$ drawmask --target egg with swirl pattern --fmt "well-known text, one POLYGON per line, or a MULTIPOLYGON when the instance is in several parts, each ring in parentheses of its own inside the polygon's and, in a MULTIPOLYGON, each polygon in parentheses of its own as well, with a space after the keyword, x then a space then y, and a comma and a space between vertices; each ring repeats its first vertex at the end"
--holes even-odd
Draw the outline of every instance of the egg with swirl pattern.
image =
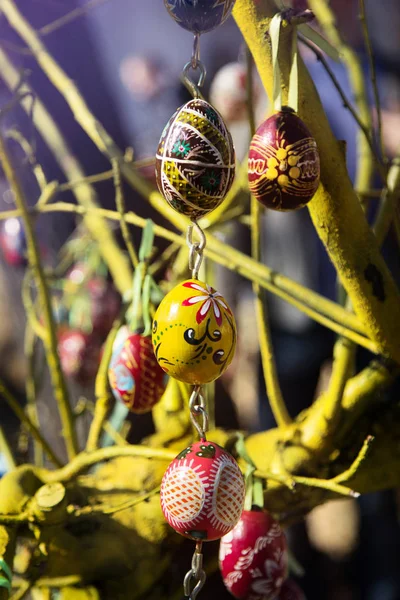
POLYGON ((170 205, 177 211, 195 220, 215 209, 223 200, 232 185, 235 172, 235 154, 231 136, 218 112, 208 103, 201 99, 193 99, 178 109, 165 127, 159 143, 156 158, 156 177, 158 188, 170 205))
POLYGON ((318 187, 320 175, 320 161, 316 142, 302 120, 289 107, 283 107, 281 111, 268 118, 257 130, 251 141, 248 162, 248 174, 250 191, 266 207, 279 211, 286 211, 299 209, 309 202, 314 195, 318 187))
POLYGON ((195 279, 191 279, 179 284, 170 291, 161 302, 154 316, 152 338, 154 353, 161 368, 173 378, 194 385, 204 384, 213 381, 223 373, 232 361, 236 345, 236 326, 234 317, 224 297, 208 284, 195 279))

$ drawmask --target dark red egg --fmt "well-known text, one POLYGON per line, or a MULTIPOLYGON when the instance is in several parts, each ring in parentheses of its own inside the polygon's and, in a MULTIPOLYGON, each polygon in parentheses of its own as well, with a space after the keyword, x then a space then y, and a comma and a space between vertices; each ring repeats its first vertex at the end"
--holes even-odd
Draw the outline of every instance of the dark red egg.
POLYGON ((307 600, 304 594, 300 588, 297 583, 290 579, 289 579, 284 582, 281 591, 276 600, 307 600))
POLYGON ((145 413, 150 411, 161 398, 165 390, 167 380, 167 376, 158 364, 153 351, 151 337, 134 334, 128 337, 120 348, 113 354, 108 373, 111 388, 116 399, 122 401, 133 413, 145 413))
POLYGON ((101 348, 99 341, 96 337, 86 334, 78 330, 67 330, 59 334, 58 343, 58 350, 63 371, 68 376, 74 379, 82 385, 88 384, 95 379, 99 367, 101 348))
POLYGON ((100 336, 107 336, 113 325, 114 321, 118 316, 121 304, 119 295, 111 284, 107 280, 100 278, 94 278, 88 281, 87 286, 89 294, 91 307, 91 319, 93 331, 100 336))
POLYGON ((176 532, 188 538, 199 541, 210 541, 218 539, 229 532, 237 524, 243 509, 245 489, 244 478, 233 456, 215 443, 204 440, 200 440, 184 449, 170 464, 162 480, 160 496, 162 509, 166 519, 176 532))
POLYGON ((250 600, 271 600, 276 598, 280 591, 287 574, 287 555, 286 538, 279 525, 266 511, 243 511, 241 518, 235 528, 221 539, 219 556, 220 568, 225 586, 235 598, 250 600))
POLYGON ((249 153, 248 166, 249 187, 253 195, 264 205, 268 208, 280 211, 287 211, 301 208, 311 200, 318 187, 320 175, 320 161, 316 142, 308 129, 299 117, 291 109, 284 107, 281 111, 268 118, 257 130, 251 141, 249 153))

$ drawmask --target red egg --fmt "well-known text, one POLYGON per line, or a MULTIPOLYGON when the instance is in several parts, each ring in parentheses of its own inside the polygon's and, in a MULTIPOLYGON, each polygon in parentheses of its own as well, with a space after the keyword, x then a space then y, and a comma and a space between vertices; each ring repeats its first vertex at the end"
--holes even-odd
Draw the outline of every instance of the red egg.
POLYGON ((276 600, 307 600, 304 594, 298 585, 293 580, 289 579, 284 582, 281 591, 276 600))
POLYGON ((184 450, 172 461, 163 477, 161 488, 161 504, 164 515, 169 524, 180 534, 188 538, 198 541, 209 541, 218 539, 229 532, 236 524, 240 518, 243 509, 245 488, 243 476, 235 459, 216 443, 202 440, 192 444, 184 450))
POLYGON ((299 209, 309 202, 318 188, 320 173, 320 162, 316 142, 303 122, 291 109, 285 107, 281 111, 267 119, 257 130, 251 141, 249 153, 248 166, 249 187, 253 195, 264 205, 269 208, 280 211, 285 211, 299 209))
POLYGON ((114 321, 117 317, 120 309, 120 297, 114 288, 107 280, 97 277, 88 281, 87 285, 89 293, 91 308, 91 318, 93 331, 102 336, 107 336, 113 325, 114 321))
POLYGON ((87 384, 94 380, 99 367, 101 347, 97 338, 77 330, 67 330, 59 335, 58 348, 62 369, 66 375, 74 379, 79 383, 83 385, 87 384))
POLYGON ((285 536, 277 522, 265 511, 244 511, 240 520, 234 529, 221 539, 219 556, 220 568, 225 585, 232 595, 239 599, 254 600, 272 600, 278 595, 287 574, 287 553, 285 536))
POLYGON ((167 377, 158 364, 153 351, 151 337, 134 334, 128 337, 120 348, 113 355, 108 371, 110 385, 115 397, 126 405, 132 413, 145 413, 150 411, 161 398, 165 390, 167 377))

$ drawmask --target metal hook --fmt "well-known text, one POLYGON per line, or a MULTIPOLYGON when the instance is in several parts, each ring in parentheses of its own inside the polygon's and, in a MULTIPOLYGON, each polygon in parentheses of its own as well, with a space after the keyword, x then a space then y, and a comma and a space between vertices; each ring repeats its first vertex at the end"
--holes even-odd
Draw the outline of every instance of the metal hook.
POLYGON ((198 58, 194 56, 190 61, 185 64, 182 71, 182 80, 185 85, 195 99, 203 97, 199 89, 204 83, 206 75, 206 69, 204 65, 198 58), (191 68, 195 70, 199 70, 200 72, 199 78, 197 84, 192 81, 188 76, 188 72, 191 68), (196 67, 193 66, 193 60, 196 60, 196 67))
POLYGON ((191 65, 194 70, 196 70, 200 61, 200 34, 196 33, 194 37, 193 45, 193 49, 191 61, 191 65))
POLYGON ((190 249, 189 256, 189 268, 192 272, 192 279, 198 279, 198 275, 201 265, 203 257, 203 252, 206 245, 206 237, 203 231, 200 227, 196 221, 192 221, 191 225, 189 225, 187 233, 187 243, 190 249), (199 241, 193 242, 193 229, 195 229, 199 237, 199 241))

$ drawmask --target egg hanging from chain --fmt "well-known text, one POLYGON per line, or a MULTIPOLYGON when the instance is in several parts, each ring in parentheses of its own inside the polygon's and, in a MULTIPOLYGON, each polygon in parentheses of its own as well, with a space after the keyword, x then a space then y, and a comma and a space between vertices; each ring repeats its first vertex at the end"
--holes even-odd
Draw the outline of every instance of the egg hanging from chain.
POLYGON ((154 317, 152 341, 155 355, 161 368, 171 376, 181 381, 195 385, 211 382, 221 375, 232 361, 236 345, 236 326, 234 317, 226 301, 221 294, 205 283, 192 279, 180 284, 171 290, 161 302, 154 317))
POLYGON ((180 213, 195 219, 205 215, 216 208, 223 200, 233 182, 235 171, 235 154, 231 136, 218 112, 204 100, 194 98, 178 109, 165 127, 159 143, 156 158, 156 177, 158 188, 170 205, 180 213))
POLYGON ((285 107, 281 111, 267 119, 257 130, 251 141, 249 153, 248 166, 249 187, 253 195, 264 205, 269 208, 280 211, 285 211, 299 209, 309 202, 318 188, 320 173, 320 161, 316 142, 305 125, 292 109, 285 107))
POLYGON ((197 34, 204 33, 212 30, 224 23, 231 13, 235 0, 164 0, 164 3, 171 17, 183 28, 197 34))
POLYGON ((160 494, 162 510, 167 521, 179 534, 197 541, 209 541, 217 539, 230 532, 239 520, 243 510, 245 490, 244 478, 235 459, 216 443, 203 440, 190 445, 177 456, 170 464, 163 477, 160 494))
POLYGON ((122 402, 134 413, 148 413, 160 399, 165 390, 167 378, 155 359, 150 337, 138 334, 128 335, 123 344, 113 353, 108 372, 110 386, 116 399, 122 402))

